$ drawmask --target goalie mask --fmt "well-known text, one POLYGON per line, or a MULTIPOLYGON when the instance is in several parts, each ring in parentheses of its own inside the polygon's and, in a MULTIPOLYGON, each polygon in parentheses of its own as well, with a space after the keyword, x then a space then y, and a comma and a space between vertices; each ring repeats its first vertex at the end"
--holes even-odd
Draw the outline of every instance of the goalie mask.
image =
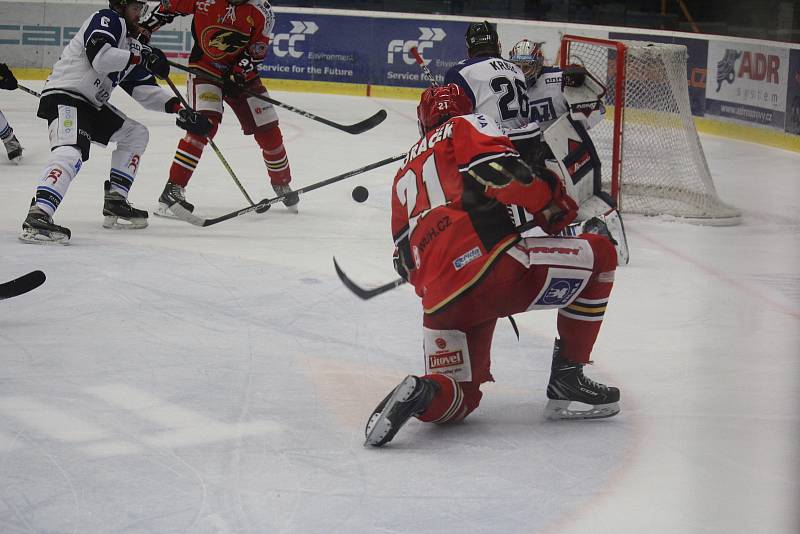
POLYGON ((532 86, 536 81, 541 72, 544 62, 544 57, 542 51, 542 43, 533 42, 527 39, 523 39, 513 46, 509 54, 509 60, 519 66, 523 72, 528 86, 532 86))
POLYGON ((460 86, 452 83, 444 86, 434 86, 427 89, 423 92, 417 110, 419 128, 422 135, 442 124, 451 117, 472 113, 474 108, 471 100, 460 86))

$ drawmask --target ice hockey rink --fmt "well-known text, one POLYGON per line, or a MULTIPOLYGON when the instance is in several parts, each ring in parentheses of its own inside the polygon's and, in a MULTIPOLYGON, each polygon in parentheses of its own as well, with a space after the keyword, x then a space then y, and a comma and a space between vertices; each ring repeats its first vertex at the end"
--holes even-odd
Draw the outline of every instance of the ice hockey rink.
MULTIPOLYGON (((0 94, 0 105, 27 151, 20 167, 0 159, 0 282, 40 268, 48 275, 45 286, 0 304, 0 533, 353 533, 800 533, 800 154, 710 136, 701 137, 720 197, 744 211, 741 226, 706 227, 633 216, 626 219, 632 262, 620 270, 588 375, 622 389, 622 412, 615 418, 590 422, 550 422, 542 418, 555 325, 555 311, 519 314, 520 341, 507 321, 498 322, 493 350, 494 383, 485 385, 481 407, 460 425, 439 428, 412 421, 383 449, 364 449, 364 424, 375 404, 408 373, 423 373, 420 303, 410 287, 402 287, 368 301, 360 301, 336 279, 332 257, 359 283, 372 286, 394 279, 388 203, 394 164, 303 195, 297 216, 278 204, 264 215, 246 215, 206 228, 151 216, 147 230, 126 232, 102 229, 102 188, 111 152, 96 146, 55 217, 74 233, 70 247, 22 245, 16 238, 48 153, 46 124, 35 117, 36 100, 20 91, 0 94), (357 205, 350 196, 356 184, 369 188, 369 200, 357 205)), ((279 109, 296 188, 404 152, 416 139, 415 102, 299 93, 273 93, 277 99, 339 122, 353 123, 384 107, 389 119, 373 130, 355 137, 279 109)), ((119 90, 111 101, 150 127, 151 140, 130 198, 135 206, 153 211, 180 135, 169 116, 142 110, 119 90)), ((201 215, 214 217, 248 205, 211 150, 207 150, 186 195, 201 215)), ((258 148, 228 113, 216 140, 254 199, 272 196, 258 148)), ((22 82, 38 90, 42 82, 22 82)))

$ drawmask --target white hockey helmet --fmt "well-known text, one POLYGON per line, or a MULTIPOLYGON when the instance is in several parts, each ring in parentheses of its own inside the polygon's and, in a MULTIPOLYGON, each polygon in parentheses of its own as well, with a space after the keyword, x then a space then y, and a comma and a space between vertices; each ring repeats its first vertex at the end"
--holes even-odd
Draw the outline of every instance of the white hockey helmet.
POLYGON ((509 54, 509 59, 520 67, 528 83, 533 84, 536 80, 541 72, 544 62, 544 57, 542 51, 542 47, 543 43, 534 42, 527 39, 523 39, 514 45, 509 54))

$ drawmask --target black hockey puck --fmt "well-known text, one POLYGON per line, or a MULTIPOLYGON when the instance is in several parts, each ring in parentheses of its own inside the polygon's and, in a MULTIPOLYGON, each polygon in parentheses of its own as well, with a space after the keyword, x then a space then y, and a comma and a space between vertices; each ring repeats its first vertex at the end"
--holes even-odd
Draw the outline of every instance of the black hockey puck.
POLYGON ((356 186, 352 191, 352 198, 357 202, 362 203, 366 201, 369 195, 367 188, 360 186, 356 186))
MULTIPOLYGON (((261 205, 261 203, 257 203, 256 206, 262 206, 255 209, 255 212, 259 214, 265 213, 267 211, 271 208, 270 204, 261 205)), ((263 202, 263 201, 264 200, 260 201, 263 202)))

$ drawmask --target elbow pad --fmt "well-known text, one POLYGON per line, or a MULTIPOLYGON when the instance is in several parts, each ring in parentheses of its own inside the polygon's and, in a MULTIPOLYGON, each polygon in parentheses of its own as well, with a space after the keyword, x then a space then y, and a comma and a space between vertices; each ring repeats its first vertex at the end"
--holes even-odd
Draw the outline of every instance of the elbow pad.
POLYGON ((99 33, 95 33, 90 37, 85 46, 86 53, 90 63, 93 65, 96 57, 103 48, 107 45, 114 47, 116 44, 109 35, 99 33))
POLYGON ((531 183, 533 179, 533 173, 531 169, 521 158, 515 157, 505 157, 489 161, 480 163, 472 168, 466 173, 471 177, 486 187, 504 187, 514 181, 526 185, 531 183))

